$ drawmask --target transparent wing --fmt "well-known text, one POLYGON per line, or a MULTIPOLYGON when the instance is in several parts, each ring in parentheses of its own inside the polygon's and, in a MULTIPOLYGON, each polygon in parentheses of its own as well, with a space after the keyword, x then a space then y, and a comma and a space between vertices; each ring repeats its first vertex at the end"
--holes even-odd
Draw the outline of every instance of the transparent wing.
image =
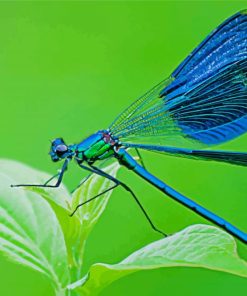
POLYGON ((247 131, 247 17, 246 12, 240 12, 227 20, 209 35, 184 61, 173 73, 171 77, 161 83, 130 106, 114 122, 110 128, 113 134, 121 139, 125 143, 154 143, 162 145, 180 147, 198 147, 217 144, 234 138, 247 131))
POLYGON ((142 115, 145 111, 145 110, 149 110, 153 106, 160 101, 160 94, 163 89, 168 85, 170 84, 173 79, 171 77, 164 80, 158 84, 146 93, 133 103, 120 114, 114 121, 110 126, 110 130, 115 132, 116 133, 121 130, 128 126, 128 122, 135 118, 137 118, 142 115))

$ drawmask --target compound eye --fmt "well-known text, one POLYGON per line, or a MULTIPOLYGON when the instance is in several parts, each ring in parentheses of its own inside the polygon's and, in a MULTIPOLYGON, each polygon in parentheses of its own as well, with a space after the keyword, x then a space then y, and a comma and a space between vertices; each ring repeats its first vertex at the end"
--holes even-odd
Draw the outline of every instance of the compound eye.
POLYGON ((59 155, 61 155, 68 150, 67 146, 63 144, 59 145, 56 147, 56 153, 59 155))

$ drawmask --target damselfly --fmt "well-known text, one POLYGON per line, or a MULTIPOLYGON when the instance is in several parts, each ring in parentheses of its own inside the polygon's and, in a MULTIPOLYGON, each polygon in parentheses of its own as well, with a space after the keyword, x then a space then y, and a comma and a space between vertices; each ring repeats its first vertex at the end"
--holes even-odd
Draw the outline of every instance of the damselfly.
MULTIPOLYGON (((247 153, 237 152, 206 150, 208 147, 234 139, 247 131, 247 9, 234 15, 225 21, 217 28, 182 62, 169 78, 160 83, 136 101, 117 117, 107 130, 100 130, 78 144, 66 145, 62 138, 55 139, 52 143, 50 152, 51 158, 54 162, 62 160, 64 161, 61 171, 42 185, 21 184, 16 186, 58 187, 61 183, 62 179, 70 161, 74 159, 81 168, 109 179, 113 182, 113 186, 86 201, 89 202, 118 186, 122 187, 131 193, 151 225, 153 229, 165 235, 164 233, 156 228, 131 188, 124 183, 101 170, 95 163, 110 158, 115 158, 122 165, 134 172, 164 193, 205 218, 221 227, 247 244, 247 234, 190 199, 179 193, 151 174, 128 153, 129 149, 135 149, 140 156, 139 149, 153 151, 175 156, 201 160, 211 160, 243 166, 247 166, 247 153), (55 177, 59 177, 55 185, 49 184, 55 177)), ((73 214, 82 204, 78 204, 73 214)))

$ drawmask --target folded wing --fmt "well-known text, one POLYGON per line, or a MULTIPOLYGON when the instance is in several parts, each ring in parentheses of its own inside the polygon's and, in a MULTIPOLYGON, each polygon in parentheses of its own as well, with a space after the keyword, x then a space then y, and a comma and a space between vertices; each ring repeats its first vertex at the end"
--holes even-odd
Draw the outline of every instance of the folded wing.
POLYGON ((220 151, 198 150, 192 149, 178 148, 174 147, 160 146, 140 144, 126 144, 127 147, 141 149, 168 155, 173 156, 194 159, 199 160, 223 162, 243 166, 247 166, 247 153, 243 152, 220 151))

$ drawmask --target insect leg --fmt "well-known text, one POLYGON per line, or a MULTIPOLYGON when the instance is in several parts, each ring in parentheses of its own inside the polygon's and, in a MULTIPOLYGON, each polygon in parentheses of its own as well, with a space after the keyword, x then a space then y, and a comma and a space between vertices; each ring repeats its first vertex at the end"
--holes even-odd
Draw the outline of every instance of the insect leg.
MULTIPOLYGON (((90 171, 92 172, 82 180, 79 184, 80 185, 78 185, 71 191, 71 195, 73 193, 85 183, 90 177, 94 172, 90 171)), ((86 167, 77 162, 80 167, 84 169, 88 170, 88 167, 86 167)), ((103 161, 102 161, 101 165, 104 165, 105 164, 107 160, 103 161)))
MULTIPOLYGON (((111 190, 112 190, 118 186, 120 185, 114 181, 112 182, 116 183, 111 187, 107 189, 93 197, 80 204, 78 204, 74 210, 70 215, 72 217, 80 207, 87 203, 88 203, 99 197, 108 192, 111 190)), ((96 174, 101 176, 105 178, 106 178, 106 176, 102 174, 105 172, 99 170, 99 171, 81 164, 78 161, 78 165, 83 169, 91 172, 91 174, 90 174, 79 184, 75 190, 81 186, 92 174, 96 174)))
POLYGON ((72 194, 73 193, 79 188, 91 177, 93 173, 92 173, 88 175, 73 189, 70 193, 72 194))
POLYGON ((111 180, 117 184, 121 186, 132 195, 132 196, 136 202, 146 218, 151 226, 153 230, 161 234, 166 237, 169 236, 157 228, 156 227, 149 216, 139 200, 133 191, 129 186, 108 174, 96 167, 92 165, 91 164, 91 168, 100 175, 101 175, 111 180))
POLYGON ((146 167, 144 163, 143 158, 138 148, 135 148, 135 150, 139 158, 140 162, 144 169, 146 169, 146 167))
POLYGON ((78 204, 74 210, 70 215, 72 217, 80 207, 92 201, 106 193, 114 189, 118 186, 120 185, 118 184, 116 184, 111 187, 107 189, 95 196, 91 198, 80 204, 78 204))
POLYGON ((47 185, 49 183, 54 179, 60 175, 60 172, 59 172, 53 176, 46 181, 43 185, 47 185))
POLYGON ((57 188, 61 184, 63 177, 64 174, 67 169, 70 159, 66 159, 59 174, 57 174, 51 178, 43 184, 23 184, 11 185, 11 187, 34 187, 51 188, 57 188), (57 175, 59 176, 57 181, 56 184, 52 185, 48 185, 47 183, 49 182, 57 176, 57 175))

